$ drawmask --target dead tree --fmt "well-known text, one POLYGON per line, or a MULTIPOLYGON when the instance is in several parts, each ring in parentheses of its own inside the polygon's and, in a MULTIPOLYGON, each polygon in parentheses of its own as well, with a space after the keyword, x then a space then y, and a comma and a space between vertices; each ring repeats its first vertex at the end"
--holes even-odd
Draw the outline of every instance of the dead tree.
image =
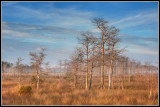
POLYGON ((98 18, 94 18, 96 19, 92 19, 94 20, 92 21, 95 25, 97 28, 98 29, 101 31, 101 38, 98 39, 100 39, 100 43, 99 46, 100 44, 101 54, 101 83, 100 87, 103 88, 104 86, 104 51, 105 47, 104 49, 105 43, 108 39, 109 37, 109 35, 107 35, 108 29, 108 25, 105 24, 109 23, 103 19, 98 18))
POLYGON ((84 62, 83 61, 83 53, 81 48, 76 48, 76 49, 72 55, 71 58, 71 64, 72 68, 71 66, 73 72, 74 78, 74 88, 77 88, 77 80, 79 68, 80 67, 80 63, 84 62))
POLYGON ((29 56, 30 55, 31 56, 31 60, 32 62, 31 63, 34 67, 36 71, 37 83, 37 89, 39 89, 40 75, 42 74, 40 68, 41 70, 41 66, 43 62, 45 55, 44 53, 45 49, 43 48, 41 48, 41 50, 37 55, 36 51, 35 53, 30 52, 29 56))
POLYGON ((16 66, 18 72, 19 82, 19 89, 21 86, 21 76, 22 68, 21 64, 20 64, 23 59, 20 57, 17 59, 16 66))
POLYGON ((114 28, 116 27, 109 27, 108 30, 107 35, 109 35, 108 41, 106 41, 106 45, 109 47, 106 49, 106 51, 108 54, 109 68, 109 75, 108 73, 109 77, 108 75, 109 79, 109 83, 108 90, 112 89, 111 88, 111 85, 112 81, 111 83, 113 72, 113 71, 116 60, 118 60, 120 54, 124 51, 125 51, 125 49, 121 49, 118 47, 118 43, 120 43, 120 39, 117 37, 119 30, 119 29, 114 28))
POLYGON ((78 37, 78 42, 81 44, 84 49, 83 48, 83 53, 86 57, 86 89, 88 89, 88 78, 89 64, 89 58, 91 49, 90 49, 93 43, 94 38, 91 32, 83 32, 79 38, 78 37))
POLYGON ((98 60, 97 56, 98 52, 97 54, 98 50, 97 52, 96 41, 97 41, 96 38, 93 38, 92 44, 93 42, 91 50, 91 55, 89 59, 90 63, 91 63, 90 70, 90 84, 89 89, 91 89, 92 85, 92 76, 94 67, 96 67, 97 60, 98 60))
POLYGON ((101 85, 100 87, 104 88, 104 60, 105 50, 107 50, 106 52, 110 51, 109 52, 110 56, 110 62, 109 60, 110 65, 109 76, 109 89, 111 85, 111 75, 113 67, 114 61, 113 63, 114 57, 114 55, 118 54, 119 52, 115 50, 115 48, 117 44, 119 41, 120 40, 116 37, 118 32, 119 32, 119 29, 116 28, 111 26, 112 27, 108 26, 108 22, 103 19, 98 18, 94 18, 96 19, 93 19, 93 23, 96 25, 97 29, 99 29, 101 33, 101 36, 98 41, 99 41, 101 52, 101 85))

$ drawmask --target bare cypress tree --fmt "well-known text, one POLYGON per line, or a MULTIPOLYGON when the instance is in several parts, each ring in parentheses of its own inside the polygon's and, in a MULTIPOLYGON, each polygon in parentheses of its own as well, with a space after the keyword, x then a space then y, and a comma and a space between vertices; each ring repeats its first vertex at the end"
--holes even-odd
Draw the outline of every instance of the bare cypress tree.
POLYGON ((18 72, 19 82, 19 89, 21 86, 21 78, 22 66, 20 64, 23 59, 20 57, 17 59, 16 66, 18 72))
POLYGON ((77 88, 77 81, 78 73, 80 65, 83 61, 83 53, 81 48, 76 48, 76 49, 72 55, 71 58, 71 64, 74 77, 74 88, 77 88))
POLYGON ((98 44, 102 46, 100 46, 101 52, 101 83, 100 87, 103 88, 104 86, 104 51, 105 47, 104 49, 105 42, 109 39, 109 35, 107 35, 108 27, 107 23, 109 23, 103 19, 99 18, 94 18, 96 19, 92 19, 94 20, 92 21, 95 25, 101 32, 101 38, 99 38, 100 40, 100 44, 98 44))
POLYGON ((124 51, 124 49, 118 49, 120 48, 116 45, 121 41, 119 40, 121 39, 117 38, 117 34, 119 31, 119 30, 113 27, 110 27, 110 32, 108 32, 108 34, 110 37, 108 41, 107 40, 108 50, 107 51, 109 56, 108 61, 109 59, 109 84, 108 91, 111 87, 111 83, 113 71, 114 65, 116 61, 117 60, 120 53, 124 51))
POLYGON ((92 49, 90 49, 93 43, 94 38, 91 32, 83 32, 79 38, 78 37, 78 42, 83 45, 82 46, 84 49, 83 53, 84 53, 85 56, 86 54, 86 89, 88 89, 88 78, 89 64, 89 58, 91 50, 92 49))
POLYGON ((94 45, 92 48, 92 56, 91 54, 89 61, 90 59, 91 64, 90 75, 90 84, 89 89, 91 89, 92 85, 92 78, 93 70, 96 65, 95 64, 97 58, 96 57, 96 53, 95 55, 96 51, 96 47, 94 45))
POLYGON ((101 36, 98 41, 99 41, 101 46, 100 45, 101 53, 101 83, 100 87, 104 88, 104 59, 105 51, 107 51, 108 52, 110 57, 109 56, 110 61, 109 59, 110 66, 109 75, 109 88, 110 90, 111 82, 111 74, 113 71, 113 66, 114 62, 113 61, 117 55, 118 54, 122 51, 117 49, 116 50, 116 46, 119 41, 119 38, 118 40, 117 35, 119 31, 120 30, 116 28, 111 26, 112 27, 108 26, 108 21, 103 20, 105 19, 98 18, 94 18, 92 22, 96 25, 97 29, 99 29, 101 33, 101 36))
POLYGON ((31 57, 32 62, 31 63, 34 67, 36 71, 37 81, 37 89, 39 89, 40 75, 42 74, 41 71, 41 66, 43 62, 45 55, 44 53, 45 49, 43 48, 41 48, 41 51, 37 54, 36 52, 34 53, 31 52, 29 53, 32 58, 31 57))

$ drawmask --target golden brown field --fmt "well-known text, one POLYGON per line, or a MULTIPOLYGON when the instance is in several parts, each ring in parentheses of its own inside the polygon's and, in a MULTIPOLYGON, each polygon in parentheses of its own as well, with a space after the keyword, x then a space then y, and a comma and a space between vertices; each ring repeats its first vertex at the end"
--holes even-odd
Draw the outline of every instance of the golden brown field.
POLYGON ((30 96, 19 95, 18 92, 18 77, 9 76, 9 75, 2 78, 2 105, 158 105, 158 74, 156 74, 155 76, 154 74, 153 85, 153 94, 151 98, 148 98, 149 92, 149 83, 151 83, 151 80, 150 75, 133 75, 129 84, 127 75, 124 81, 124 89, 122 90, 120 86, 121 86, 121 81, 116 77, 113 78, 113 86, 112 88, 109 92, 107 88, 108 82, 107 77, 105 77, 105 84, 106 88, 104 89, 99 89, 99 86, 100 80, 99 76, 93 76, 93 78, 92 89, 88 90, 85 89, 85 84, 84 79, 83 77, 78 79, 78 84, 77 89, 74 89, 73 84, 73 78, 69 78, 54 76, 55 75, 42 76, 42 79, 44 79, 44 82, 40 84, 40 88, 41 89, 37 90, 35 85, 30 83, 31 77, 31 75, 23 75, 22 85, 28 85, 32 86, 32 95, 30 96))

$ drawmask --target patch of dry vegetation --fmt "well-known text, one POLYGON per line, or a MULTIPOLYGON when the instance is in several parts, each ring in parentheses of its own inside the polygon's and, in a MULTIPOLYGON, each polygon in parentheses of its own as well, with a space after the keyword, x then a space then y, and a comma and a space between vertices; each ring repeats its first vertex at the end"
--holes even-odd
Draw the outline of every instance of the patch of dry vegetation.
POLYGON ((76 90, 73 86, 73 82, 71 82, 71 80, 61 77, 57 77, 50 75, 46 77, 41 77, 46 79, 45 80, 41 85, 40 83, 40 88, 37 92, 36 86, 28 81, 32 80, 30 79, 33 77, 28 75, 22 82, 23 85, 30 85, 32 88, 32 94, 31 96, 27 96, 19 95, 18 90, 19 90, 18 86, 17 77, 10 76, 6 77, 10 79, 6 79, 4 76, 2 79, 2 105, 158 105, 158 75, 154 75, 153 90, 153 96, 150 98, 148 98, 148 89, 149 83, 148 79, 150 79, 148 75, 136 76, 131 77, 133 78, 131 82, 129 83, 126 77, 124 84, 124 89, 122 90, 120 86, 122 82, 117 79, 119 78, 114 77, 113 81, 114 80, 112 89, 109 92, 107 86, 108 80, 109 79, 105 78, 105 89, 99 89, 98 87, 100 78, 99 78, 95 76, 93 78, 93 82, 92 89, 88 90, 85 89, 85 80, 84 82, 82 77, 78 81, 78 87, 76 90))

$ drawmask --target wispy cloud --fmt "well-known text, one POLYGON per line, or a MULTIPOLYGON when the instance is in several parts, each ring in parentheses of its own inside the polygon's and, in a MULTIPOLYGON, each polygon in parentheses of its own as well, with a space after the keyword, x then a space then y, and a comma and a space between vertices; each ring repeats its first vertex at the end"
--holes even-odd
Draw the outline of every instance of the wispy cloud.
POLYGON ((128 53, 136 55, 146 56, 145 55, 157 57, 158 45, 158 12, 154 6, 147 8, 148 5, 144 6, 143 9, 138 5, 132 7, 132 2, 130 5, 131 7, 129 7, 128 3, 120 3, 122 4, 116 3, 98 3, 93 4, 87 3, 81 3, 77 5, 73 3, 74 5, 67 3, 65 4, 49 2, 45 3, 28 2, 24 3, 18 2, 8 2, 2 3, 2 43, 3 57, 9 56, 8 59, 11 59, 13 55, 16 56, 24 56, 29 59, 28 53, 40 47, 44 47, 47 48, 48 60, 53 62, 63 58, 67 58, 73 49, 77 44, 76 36, 80 35, 81 31, 91 31, 96 35, 100 32, 96 28, 91 22, 92 19, 96 17, 103 17, 110 22, 109 25, 113 25, 120 29, 119 36, 122 40, 121 44, 125 47, 127 44, 128 53), (105 17, 112 18, 109 20, 105 17), (78 8, 79 5, 82 8, 78 8), (17 53, 13 53, 14 50, 17 53), (129 10, 126 9, 129 8, 129 10))
POLYGON ((30 24, 21 23, 9 22, 2 22, 2 27, 3 29, 7 29, 16 31, 31 32, 35 31, 33 32, 37 31, 41 32, 54 33, 62 33, 60 34, 69 33, 79 33, 79 31, 75 30, 62 27, 52 26, 46 25, 42 25, 34 24, 36 25, 30 24))
POLYGON ((119 36, 121 39, 122 44, 127 46, 127 50, 132 52, 135 53, 139 53, 143 54, 141 53, 146 54, 144 53, 148 54, 155 55, 157 56, 157 54, 155 54, 158 50, 158 37, 154 36, 138 36, 126 34, 119 34, 119 36))
MULTIPOLYGON (((94 14, 92 12, 86 11, 77 10, 75 7, 65 8, 66 9, 59 8, 52 6, 48 6, 44 5, 43 4, 41 8, 36 9, 30 8, 32 7, 22 6, 17 4, 13 6, 12 5, 13 10, 14 11, 17 11, 15 12, 10 12, 10 14, 7 14, 7 9, 2 11, 3 16, 9 16, 22 20, 32 21, 31 23, 37 24, 36 22, 38 21, 38 23, 40 22, 44 25, 49 25, 61 27, 66 27, 76 29, 78 28, 83 29, 85 25, 85 29, 88 25, 88 29, 89 28, 91 24, 90 23, 90 18, 94 16, 94 14), (81 26, 83 27, 80 27, 81 26)), ((13 11, 12 10, 9 10, 9 11, 13 11)))
POLYGON ((158 11, 152 10, 144 10, 146 11, 142 11, 136 14, 132 14, 132 15, 124 17, 125 18, 115 20, 113 23, 113 21, 109 24, 111 25, 115 25, 121 28, 122 30, 122 28, 125 29, 123 28, 133 27, 141 25, 145 26, 150 24, 157 23, 158 23, 158 11))
POLYGON ((139 35, 125 34, 119 34, 118 36, 127 43, 134 43, 135 44, 140 41, 141 42, 150 42, 158 44, 158 35, 157 37, 155 36, 143 36, 139 35))
POLYGON ((68 50, 69 52, 68 46, 72 50, 76 43, 75 42, 77 41, 74 41, 75 37, 79 32, 79 31, 69 29, 58 27, 42 25, 33 25, 29 24, 13 23, 3 22, 2 25, 2 49, 6 51, 3 51, 3 58, 5 58, 8 54, 13 52, 13 51, 17 53, 15 56, 16 57, 21 56, 25 57, 24 56, 29 59, 29 52, 33 51, 38 48, 41 47, 43 47, 47 49, 47 55, 51 61, 53 64, 53 62, 63 58, 67 58, 67 56, 69 56, 68 50), (64 51, 64 49, 67 49, 67 51, 64 51))
POLYGON ((2 22, 2 38, 8 38, 19 39, 24 42, 33 42, 37 43, 35 42, 44 43, 42 42, 51 43, 55 43, 55 41, 69 41, 80 33, 80 31, 78 31, 70 29, 58 27, 53 26, 39 25, 24 24, 18 23, 14 23, 2 22), (39 39, 36 38, 38 37, 39 39))
POLYGON ((130 48, 127 49, 132 53, 141 54, 153 55, 157 56, 158 55, 158 51, 154 50, 151 48, 139 45, 134 44, 130 44, 130 48))

